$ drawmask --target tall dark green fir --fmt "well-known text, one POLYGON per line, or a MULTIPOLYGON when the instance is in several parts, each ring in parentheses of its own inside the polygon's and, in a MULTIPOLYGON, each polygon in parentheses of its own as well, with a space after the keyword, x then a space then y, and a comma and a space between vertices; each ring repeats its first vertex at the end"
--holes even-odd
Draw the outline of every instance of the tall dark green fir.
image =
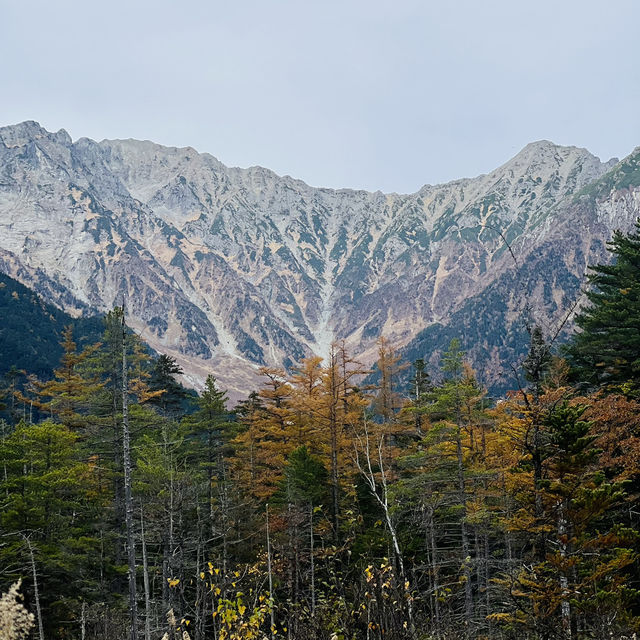
POLYGON ((574 337, 568 351, 575 371, 581 379, 597 386, 633 391, 640 389, 640 218, 636 221, 634 230, 628 233, 616 231, 607 246, 613 257, 612 264, 591 266, 588 278, 590 287, 586 294, 591 304, 581 310, 576 319, 576 323, 580 330, 574 337))

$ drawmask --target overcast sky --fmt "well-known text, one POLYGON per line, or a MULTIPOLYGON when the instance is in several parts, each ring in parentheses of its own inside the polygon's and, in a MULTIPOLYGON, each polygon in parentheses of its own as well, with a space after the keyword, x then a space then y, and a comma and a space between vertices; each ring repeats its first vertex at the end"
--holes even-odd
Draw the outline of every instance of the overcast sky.
POLYGON ((259 164, 319 186, 364 188, 411 193, 423 185, 484 173, 500 165, 530 141, 547 138, 559 144, 584 146, 603 159, 626 156, 640 141, 640 1, 636 0, 421 0, 183 0, 179 1, 0 0, 0 125, 35 119, 49 130, 64 128, 75 138, 138 138, 210 152, 227 165, 246 166, 259 164))

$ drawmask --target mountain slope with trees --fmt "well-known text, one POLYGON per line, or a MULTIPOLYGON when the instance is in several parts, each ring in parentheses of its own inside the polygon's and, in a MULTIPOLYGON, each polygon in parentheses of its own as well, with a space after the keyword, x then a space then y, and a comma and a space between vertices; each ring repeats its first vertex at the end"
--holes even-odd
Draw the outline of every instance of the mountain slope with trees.
POLYGON ((102 319, 98 317, 87 317, 73 318, 63 311, 51 304, 45 303, 40 296, 19 282, 0 272, 0 315, 3 320, 0 329, 0 377, 5 375, 12 367, 43 378, 48 378, 58 364, 63 352, 61 342, 63 329, 67 326, 73 326, 75 338, 86 343, 97 341, 102 331, 102 319))

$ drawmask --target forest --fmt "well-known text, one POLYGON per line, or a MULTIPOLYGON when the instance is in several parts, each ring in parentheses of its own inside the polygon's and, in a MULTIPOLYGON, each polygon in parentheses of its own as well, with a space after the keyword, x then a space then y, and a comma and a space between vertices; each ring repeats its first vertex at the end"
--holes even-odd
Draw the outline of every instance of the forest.
POLYGON ((513 365, 513 389, 500 399, 490 399, 455 338, 433 368, 430 353, 410 364, 381 336, 374 373, 353 358, 343 342, 334 343, 328 358, 308 357, 290 371, 262 368, 263 385, 233 408, 211 374, 199 395, 178 383, 181 368, 170 356, 152 354, 126 324, 126 308, 116 308, 106 315, 99 341, 79 344, 70 326, 62 331, 60 362, 48 381, 14 367, 0 385, 0 593, 0 639, 237 640, 287 638, 291 640, 628 639, 640 631, 640 509, 640 220, 631 233, 616 232, 609 245, 612 263, 590 267, 586 303, 576 317, 577 332, 562 349, 537 325, 524 318, 530 341, 525 359, 513 365))

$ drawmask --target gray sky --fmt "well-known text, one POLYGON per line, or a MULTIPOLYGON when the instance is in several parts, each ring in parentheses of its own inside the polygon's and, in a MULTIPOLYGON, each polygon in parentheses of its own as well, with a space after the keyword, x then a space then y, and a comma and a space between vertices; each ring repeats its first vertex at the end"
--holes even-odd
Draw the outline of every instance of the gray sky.
POLYGON ((316 185, 411 192, 423 185, 486 172, 505 162, 529 141, 540 139, 586 147, 603 159, 627 154, 640 143, 640 2, 636 0, 438 0, 351 0, 184 0, 180 1, 0 0, 0 125, 33 119, 52 131, 63 127, 75 138, 137 138, 208 151, 230 166, 262 165, 316 185))

